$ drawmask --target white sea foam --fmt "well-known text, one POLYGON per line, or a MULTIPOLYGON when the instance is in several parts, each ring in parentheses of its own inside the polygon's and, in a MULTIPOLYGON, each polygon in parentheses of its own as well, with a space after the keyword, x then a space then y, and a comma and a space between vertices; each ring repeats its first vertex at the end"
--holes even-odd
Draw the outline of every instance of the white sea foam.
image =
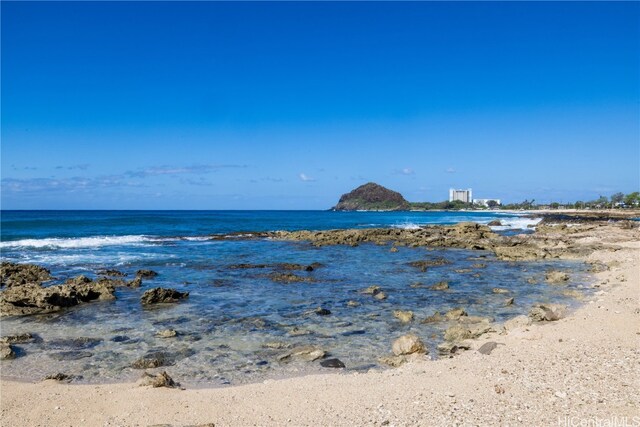
POLYGON ((529 229, 536 226, 543 218, 517 217, 509 217, 507 218, 500 218, 502 225, 500 226, 491 226, 491 229, 495 231, 507 230, 516 229, 529 229))
POLYGON ((410 222, 404 222, 406 223, 396 224, 391 227, 409 230, 416 230, 421 228, 421 226, 417 224, 410 222))
POLYGON ((83 248, 93 248, 107 246, 132 245, 139 245, 147 243, 152 243, 155 239, 140 235, 129 235, 125 236, 96 236, 76 238, 56 238, 34 239, 25 239, 14 241, 0 242, 0 248, 58 248, 72 249, 83 248))

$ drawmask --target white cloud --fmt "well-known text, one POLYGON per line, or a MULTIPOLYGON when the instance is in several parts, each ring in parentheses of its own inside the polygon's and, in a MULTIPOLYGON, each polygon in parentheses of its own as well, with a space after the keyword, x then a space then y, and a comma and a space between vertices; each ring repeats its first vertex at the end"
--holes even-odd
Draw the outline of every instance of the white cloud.
POLYGON ((396 169, 393 173, 397 175, 403 175, 410 176, 415 174, 415 172, 412 168, 407 167, 397 170, 396 169))
POLYGON ((453 168, 450 167, 446 169, 445 172, 448 173, 454 173, 457 171, 453 168))
POLYGON ((309 176, 308 176, 304 173, 300 173, 299 176, 300 180, 304 181, 305 182, 311 182, 315 181, 315 179, 309 176))

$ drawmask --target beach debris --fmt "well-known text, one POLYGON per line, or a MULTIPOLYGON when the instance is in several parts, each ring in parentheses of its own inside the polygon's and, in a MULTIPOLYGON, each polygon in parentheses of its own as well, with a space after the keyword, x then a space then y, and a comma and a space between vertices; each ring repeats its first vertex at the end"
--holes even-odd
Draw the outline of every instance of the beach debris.
POLYGON ((320 366, 327 368, 344 368, 346 367, 344 363, 338 359, 336 358, 330 358, 332 359, 327 359, 320 362, 320 366))
POLYGON ((144 372, 138 382, 139 386, 150 386, 156 388, 161 387, 174 388, 180 386, 167 374, 166 370, 162 372, 157 374, 153 374, 146 372, 144 372))
POLYGON ((407 355, 415 353, 423 354, 427 353, 427 349, 424 344, 418 336, 413 334, 408 334, 400 337, 395 340, 392 345, 392 350, 394 355, 398 356, 403 355, 407 355))
POLYGON ((445 290, 449 289, 449 283, 446 281, 440 281, 431 286, 430 289, 435 290, 445 290))
POLYGON ((557 321, 565 316, 567 307, 561 304, 537 304, 532 307, 529 313, 529 317, 534 321, 538 322, 547 321, 557 321))
POLYGON ((180 292, 174 289, 168 288, 162 288, 158 287, 160 288, 155 288, 145 291, 141 298, 141 303, 145 305, 163 303, 173 303, 177 302, 182 299, 187 298, 190 292, 180 292))
POLYGON ((392 315, 403 323, 409 323, 413 321, 414 319, 414 315, 413 311, 401 310, 395 310, 392 315))

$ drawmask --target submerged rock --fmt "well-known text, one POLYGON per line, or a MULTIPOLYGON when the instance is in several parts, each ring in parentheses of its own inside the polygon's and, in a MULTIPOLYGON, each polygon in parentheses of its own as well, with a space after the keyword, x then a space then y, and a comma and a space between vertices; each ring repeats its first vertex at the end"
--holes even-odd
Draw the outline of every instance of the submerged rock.
POLYGON ((451 262, 443 258, 436 258, 438 259, 425 260, 413 261, 408 263, 410 266, 418 268, 424 273, 428 267, 441 266, 450 264, 451 262))
POLYGON ((346 367, 344 363, 338 359, 336 358, 330 358, 332 359, 327 359, 320 362, 320 366, 327 368, 344 368, 346 367))
POLYGON ((16 357, 16 353, 13 346, 7 343, 0 343, 0 360, 4 360, 15 359, 16 357))
POLYGON ((427 353, 427 350, 424 344, 418 336, 412 334, 408 334, 400 337, 393 342, 392 347, 392 351, 396 356, 414 354, 414 353, 423 354, 427 353))
POLYGON ((449 289, 449 285, 447 281, 440 281, 430 287, 430 289, 435 290, 445 290, 449 289))
POLYGON ((460 318, 460 317, 467 316, 467 312, 462 308, 455 308, 450 310, 445 313, 445 318, 448 320, 456 320, 460 318))
POLYGON ((505 300, 504 303, 505 306, 509 306, 513 305, 515 301, 514 297, 510 297, 505 300))
POLYGON ((555 284, 560 284, 564 283, 568 281, 570 277, 568 273, 563 272, 559 271, 550 271, 545 274, 545 279, 548 283, 555 284))
POLYGON ((154 288, 144 292, 141 298, 141 303, 144 305, 156 304, 161 303, 174 303, 180 300, 188 297, 189 292, 180 292, 174 289, 166 288, 154 288))
POLYGON ((394 317, 401 321, 403 323, 409 323, 413 321, 414 319, 414 315, 413 311, 399 310, 395 310, 393 313, 394 317))
POLYGON ((68 338, 56 339, 50 340, 45 342, 45 347, 49 349, 71 349, 78 350, 89 349, 95 347, 100 344, 103 340, 101 338, 83 337, 79 337, 77 338, 68 338))
POLYGON ((171 329, 165 329, 167 330, 162 330, 156 333, 156 336, 160 338, 172 338, 177 336, 178 334, 175 330, 171 329))
POLYGON ((510 292, 508 289, 495 287, 495 288, 492 289, 492 293, 497 294, 505 294, 510 292))
POLYGON ((61 351, 63 352, 49 353, 48 356, 53 359, 60 361, 78 360, 80 359, 92 357, 93 353, 85 351, 61 351))
POLYGON ((383 300, 387 299, 387 296, 385 292, 381 291, 374 295, 374 299, 379 300, 383 300))
POLYGON ((445 317, 441 315, 441 313, 436 311, 433 315, 429 316, 423 320, 422 321, 421 323, 427 324, 432 323, 436 323, 441 322, 445 320, 445 317))
POLYGON ((331 311, 325 308, 320 307, 315 310, 315 314, 322 316, 326 316, 331 314, 331 311))
POLYGON ((150 279, 154 278, 158 276, 158 273, 154 271, 146 269, 141 269, 136 272, 136 276, 142 278, 146 279, 150 279))
POLYGON ((371 285, 373 286, 370 286, 361 291, 361 293, 371 295, 375 295, 381 292, 382 291, 381 287, 376 285, 371 285))
POLYGON ((282 283, 290 283, 307 282, 311 282, 314 280, 310 277, 304 277, 288 272, 274 272, 269 275, 269 277, 272 281, 282 283))
POLYGON ((167 374, 166 370, 158 374, 152 374, 144 372, 138 382, 138 386, 150 386, 155 388, 162 387, 172 388, 180 386, 167 374))

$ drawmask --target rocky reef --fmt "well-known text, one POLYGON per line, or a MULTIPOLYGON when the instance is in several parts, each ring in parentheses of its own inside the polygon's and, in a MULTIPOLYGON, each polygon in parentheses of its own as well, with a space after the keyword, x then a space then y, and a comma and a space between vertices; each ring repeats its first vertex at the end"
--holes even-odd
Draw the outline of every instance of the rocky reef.
POLYGON ((342 211, 367 210, 385 210, 389 211, 406 210, 410 208, 410 204, 404 198, 400 193, 390 190, 378 184, 370 182, 359 187, 341 196, 337 205, 332 209, 342 211))

